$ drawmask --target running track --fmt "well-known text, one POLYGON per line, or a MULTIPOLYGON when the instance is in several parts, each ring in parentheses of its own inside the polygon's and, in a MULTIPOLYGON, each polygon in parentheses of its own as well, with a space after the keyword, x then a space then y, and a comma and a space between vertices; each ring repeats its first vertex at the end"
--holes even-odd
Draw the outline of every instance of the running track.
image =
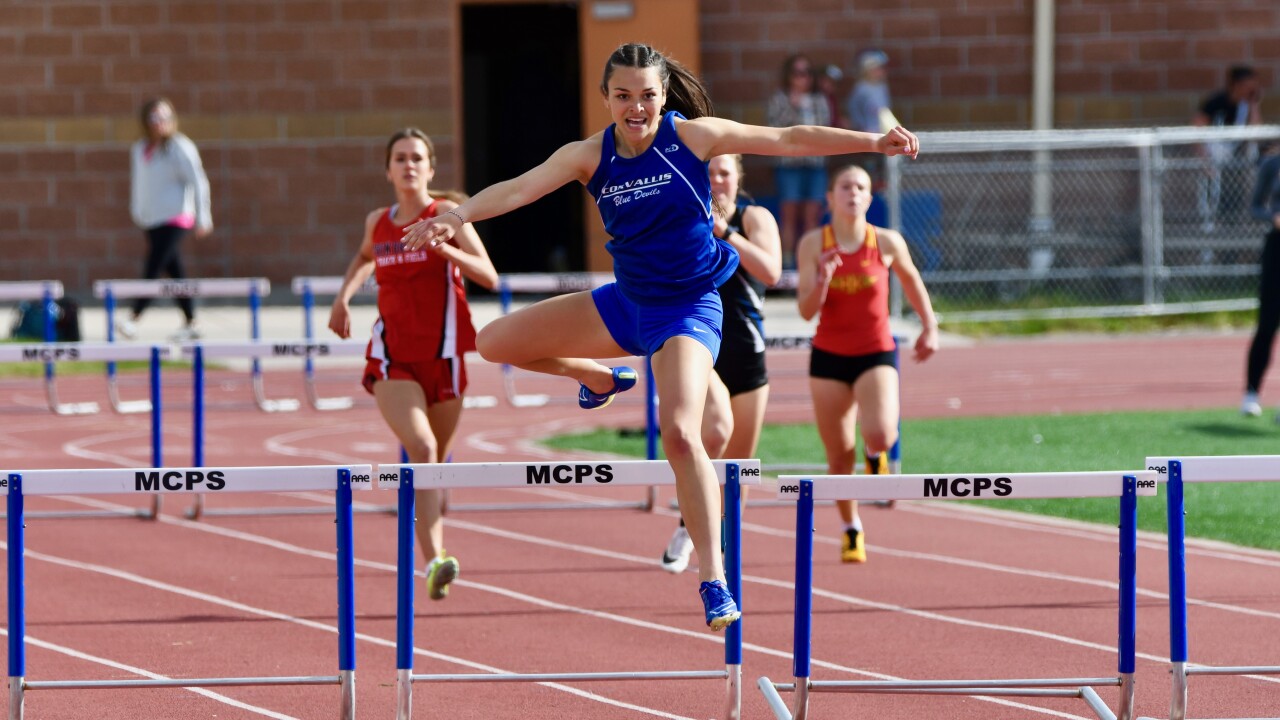
MULTIPOLYGON (((28 678, 41 679, 333 674, 336 668, 332 521, 324 516, 180 520, 181 497, 170 495, 162 521, 33 519, 28 522, 28 678)), ((1115 673, 1115 530, 944 504, 900 503, 897 510, 866 512, 872 562, 857 568, 836 563, 834 512, 819 513, 815 611, 814 678, 830 679, 1106 676, 1115 673)), ((459 513, 448 516, 447 545, 462 560, 462 577, 445 603, 418 600, 416 672, 714 669, 723 666, 720 638, 703 627, 692 573, 673 578, 655 567, 675 516, 664 508, 651 515, 632 511, 459 513)), ((904 412, 912 417, 1223 406, 1235 403, 1246 340, 1238 335, 1105 341, 992 343, 947 350, 928 364, 904 368, 904 412)), ((351 412, 265 415, 249 407, 247 383, 232 372, 211 377, 207 463, 258 465, 394 461, 396 447, 366 398, 351 412)), ((577 685, 416 685, 416 718, 711 718, 723 715, 721 682, 577 685)), ((1192 660, 1213 664, 1276 663, 1273 639, 1280 628, 1280 554, 1198 544, 1189 551, 1192 660)), ((28 718, 322 718, 336 715, 337 687, 33 691, 27 695, 28 718)), ((44 411, 37 382, 9 380, 0 385, 0 457, 11 468, 149 466, 148 423, 144 416, 55 417, 44 411)), ((788 509, 751 509, 745 531, 745 615, 744 718, 768 716, 754 679, 790 677, 793 519, 788 509)), ((360 718, 391 718, 394 706, 394 519, 388 514, 357 515, 357 707, 360 718)), ((638 398, 624 397, 606 412, 585 415, 568 401, 534 409, 474 410, 465 415, 456 461, 552 458, 530 439, 598 423, 635 426, 643 419, 638 398)), ((1081 701, 818 695, 811 700, 815 718, 1086 718, 1081 701)), ((1142 715, 1168 715, 1165 555, 1160 537, 1140 540, 1137 708, 1142 715)), ((1195 717, 1254 717, 1280 705, 1280 684, 1263 678, 1192 679, 1191 710, 1195 717)), ((772 355, 775 395, 770 421, 808 420, 803 352, 772 355)), ((190 460, 187 410, 171 406, 166 414, 166 462, 181 466, 190 460)), ((328 496, 239 496, 210 499, 210 508, 246 504, 329 504, 328 496)), ((562 490, 454 493, 454 502, 562 499, 562 490)), ((106 400, 99 377, 63 380, 63 400, 106 400)), ((123 496, 29 501, 29 510, 116 505, 123 496)), ((522 389, 571 398, 568 382, 521 377, 522 389)), ((271 395, 300 394, 298 374, 275 372, 268 383, 271 395)), ((171 371, 166 392, 171 405, 186 406, 186 378, 171 371)), ((496 392, 496 373, 475 366, 472 393, 496 392)), ((358 494, 363 503, 391 504, 392 493, 358 494)), ((129 379, 126 393, 142 394, 141 380, 129 379)), ((616 492, 576 497, 619 499, 616 492)), ((1101 694, 1114 707, 1114 689, 1101 694)))

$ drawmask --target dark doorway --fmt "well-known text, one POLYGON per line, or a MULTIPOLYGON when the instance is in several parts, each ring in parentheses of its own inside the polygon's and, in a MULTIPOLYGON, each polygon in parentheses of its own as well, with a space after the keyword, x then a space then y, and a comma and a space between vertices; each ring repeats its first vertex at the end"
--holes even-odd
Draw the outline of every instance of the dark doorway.
MULTIPOLYGON (((578 10, 575 3, 547 4, 479 4, 462 6, 462 69, 466 191, 473 194, 494 183, 517 176, 545 160, 563 144, 582 139, 578 35, 578 10)), ((576 181, 519 210, 476 224, 499 273, 580 270, 584 269, 583 189, 576 181)))

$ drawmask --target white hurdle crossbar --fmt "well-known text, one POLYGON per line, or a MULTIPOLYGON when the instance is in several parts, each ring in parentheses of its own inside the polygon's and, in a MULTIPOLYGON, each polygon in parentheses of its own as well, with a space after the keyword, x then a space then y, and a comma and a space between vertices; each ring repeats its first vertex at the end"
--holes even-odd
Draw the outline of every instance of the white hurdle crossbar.
POLYGON ((338 685, 340 689, 340 720, 355 720, 355 664, 354 557, 351 506, 352 488, 371 489, 373 472, 370 465, 332 466, 106 469, 88 470, 42 470, 11 472, 7 476, 8 604, 9 686, 9 720, 23 720, 25 691, 40 689, 63 689, 293 685, 338 685), (27 681, 25 674, 25 618, 24 496, 53 495, 219 492, 314 491, 330 490, 336 493, 335 520, 337 528, 338 674, 330 676, 313 676, 156 679, 133 680, 67 680, 27 681))
MULTIPOLYGON (((162 409, 161 360, 170 357, 171 348, 166 346, 123 345, 108 343, 47 343, 43 344, 0 344, 0 362, 41 362, 52 363, 70 361, 148 361, 151 399, 147 404, 152 413, 150 425, 152 464, 157 467, 163 465, 163 435, 161 417, 162 409)), ((112 517, 121 516, 157 520, 162 504, 161 496, 156 494, 149 511, 141 510, 117 511, 109 510, 61 511, 41 511, 28 513, 27 517, 57 518, 112 517)))
POLYGON ((1188 666, 1188 607, 1186 585, 1184 484, 1212 482, 1280 482, 1280 456, 1190 456, 1184 457, 1160 456, 1146 458, 1146 467, 1166 478, 1167 529, 1170 611, 1170 659, 1172 682, 1170 720, 1185 720, 1187 713, 1189 676, 1256 675, 1280 675, 1280 666, 1188 666))
POLYGON ((778 498, 796 503, 796 564, 792 683, 776 683, 762 676, 757 684, 777 720, 809 720, 808 699, 810 692, 1008 696, 1082 698, 1100 720, 1132 720, 1136 634, 1136 591, 1137 495, 1155 495, 1158 475, 1151 471, 1111 472, 827 476, 785 475, 778 479, 778 498), (1120 535, 1118 677, 1027 679, 862 681, 811 681, 814 502, 820 500, 973 499, 979 497, 993 499, 1081 497, 1120 497, 1120 535), (1120 686, 1121 698, 1114 714, 1098 696, 1093 686, 1120 686), (794 692, 794 706, 789 709, 778 691, 794 692))
MULTIPOLYGON (((413 675, 413 645, 415 565, 414 503, 416 490, 463 488, 520 488, 550 484, 579 484, 600 487, 674 485, 675 478, 667 461, 594 461, 590 462, 534 463, 419 464, 378 467, 379 487, 397 489, 399 498, 397 582, 397 701, 396 720, 410 720, 413 682, 522 682, 647 681, 667 679, 721 679, 726 681, 726 719, 738 720, 741 715, 742 621, 732 623, 725 631, 725 670, 699 671, 537 673, 533 674, 453 674, 413 675)), ((760 468, 758 460, 713 460, 725 488, 725 566, 728 588, 741 609, 743 604, 741 581, 741 527, 740 486, 760 483, 760 468)))
MULTIPOLYGON (((309 341, 315 338, 313 315, 316 294, 334 296, 341 290, 343 278, 339 276, 298 276, 293 278, 291 285, 293 293, 302 297, 304 337, 309 341)), ((308 400, 314 409, 325 411, 346 409, 352 407, 354 400, 350 397, 321 397, 316 383, 314 361, 308 356, 304 369, 305 387, 308 400)), ((467 394, 464 398, 464 407, 477 409, 495 407, 498 399, 493 396, 467 394)), ((357 294, 376 295, 379 288, 372 277, 357 290, 357 294)))
MULTIPOLYGON (((206 358, 253 358, 255 362, 262 358, 277 357, 350 356, 364 354, 365 343, 353 340, 339 340, 331 342, 320 342, 300 340, 271 341, 215 341, 184 344, 177 349, 181 357, 192 360, 193 386, 193 464, 201 466, 205 465, 204 450, 205 405, 204 398, 204 374, 206 358)), ((328 509, 322 506, 290 507, 263 507, 212 509, 206 508, 206 493, 195 493, 192 504, 184 513, 188 519, 197 520, 207 516, 243 516, 328 514, 328 509)), ((361 506, 357 512, 395 512, 394 506, 361 506)))
MULTIPOLYGON (((47 344, 57 341, 54 315, 56 308, 55 301, 63 297, 64 287, 60 281, 46 280, 35 281, 0 282, 0 302, 39 300, 41 307, 44 316, 43 339, 47 344)), ((56 383, 56 374, 53 361, 46 361, 44 379, 46 399, 50 410, 59 415, 74 415, 93 414, 99 412, 99 404, 91 402, 64 403, 60 401, 56 383)))
MULTIPOLYGON (((251 325, 250 338, 255 341, 261 338, 260 319, 261 298, 271 292, 268 278, 210 278, 171 280, 116 279, 95 281, 93 288, 95 296, 104 300, 107 342, 115 342, 115 325, 114 318, 117 300, 135 298, 178 298, 213 297, 248 298, 251 325)), ((271 399, 266 398, 260 363, 255 357, 252 365, 251 382, 255 403, 264 412, 296 411, 301 404, 293 398, 271 399)), ((128 403, 119 401, 116 385, 116 369, 114 363, 107 363, 108 392, 113 408, 118 413, 146 412, 146 405, 138 402, 128 403)))

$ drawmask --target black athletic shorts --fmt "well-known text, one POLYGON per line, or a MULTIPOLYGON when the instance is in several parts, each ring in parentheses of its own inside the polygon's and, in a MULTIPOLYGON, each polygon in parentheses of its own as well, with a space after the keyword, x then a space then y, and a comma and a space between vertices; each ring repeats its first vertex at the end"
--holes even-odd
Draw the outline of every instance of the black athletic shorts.
POLYGON ((714 368, 732 396, 752 391, 765 386, 769 383, 766 367, 764 352, 754 352, 749 346, 742 352, 735 352, 728 342, 722 342, 721 352, 714 368))
POLYGON ((830 353, 815 347, 811 351, 809 373, 810 377, 835 380, 851 385, 865 372, 877 366, 896 367, 893 351, 887 351, 855 356, 847 356, 830 353))

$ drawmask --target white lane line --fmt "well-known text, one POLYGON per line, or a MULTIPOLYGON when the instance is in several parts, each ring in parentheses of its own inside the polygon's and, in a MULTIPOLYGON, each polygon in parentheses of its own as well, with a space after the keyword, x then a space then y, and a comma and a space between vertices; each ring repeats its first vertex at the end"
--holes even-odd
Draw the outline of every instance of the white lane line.
MULTIPOLYGON (((27 549, 24 555, 28 560, 37 560, 78 570, 95 573, 158 590, 228 608, 245 613, 335 634, 339 631, 336 626, 265 609, 109 567, 60 557, 27 549)), ((597 702, 670 720, 690 720, 694 719, 630 703, 558 683, 541 682, 537 684, 597 702)), ((330 563, 336 561, 333 554, 310 550, 246 533, 231 533, 230 536, 292 552, 322 559, 330 563)), ((513 671, 414 647, 415 654, 489 673, 509 673, 513 671)), ((395 649, 395 641, 362 633, 355 633, 357 639, 379 646, 395 649)), ((360 565, 395 572, 395 566, 361 561, 360 565)), ((262 709, 261 714, 288 720, 297 720, 262 709)), ((178 521, 172 524, 191 527, 196 524, 178 521)), ((144 671, 131 669, 130 671, 159 678, 144 671)), ((541 601, 548 607, 556 606, 549 601, 541 601)), ((8 546, 0 542, 0 550, 8 546)))
MULTIPOLYGON (((33 645, 57 653, 155 680, 169 680, 174 679, 167 676, 98 656, 85 653, 71 648, 46 641, 27 635, 24 640, 29 645, 33 645)), ((183 687, 182 689, 208 698, 221 703, 267 717, 279 720, 299 720, 298 718, 244 703, 224 695, 199 687, 183 687)), ((0 629, 0 636, 8 637, 8 629, 0 629)))
MULTIPOLYGON (((910 503, 899 503, 898 508, 909 512, 1013 528, 1103 542, 1115 543, 1117 531, 1111 527, 1071 520, 963 504, 910 503)), ((1280 552, 1245 547, 1217 541, 1194 538, 1187 538, 1187 555, 1196 555, 1280 569, 1280 552)), ((1140 533, 1139 546, 1162 551, 1167 551, 1167 541, 1163 534, 1146 531, 1140 533)))
MULTIPOLYGON (((617 623, 724 645, 722 636, 653 623, 612 613, 605 613, 546 599, 491 585, 473 581, 457 580, 456 585, 489 592, 537 606, 586 616, 617 623)), ((266 546, 279 550, 331 562, 335 560, 333 553, 315 550, 251 533, 161 516, 159 521, 185 528, 266 546)), ((478 532, 484 532, 519 541, 532 542, 578 552, 650 565, 657 564, 652 559, 590 548, 584 548, 541 538, 536 539, 462 521, 451 521, 461 529, 479 528, 478 532)), ((995 704, 1073 720, 1092 720, 1084 717, 999 698, 973 695, 976 699, 995 704)), ((812 658, 811 664, 828 669, 883 680, 901 680, 905 678, 873 672, 812 658)), ((773 657, 789 659, 791 652, 744 642, 744 649, 773 657)), ((361 567, 395 573, 397 567, 393 564, 356 559, 356 564, 361 567)), ((472 666, 468 661, 420 651, 438 659, 472 666)), ((370 641, 395 647, 391 641, 370 641)), ((423 571, 415 571, 415 575, 424 576, 423 571)), ((754 581, 758 579, 744 577, 744 581, 754 581)), ((95 501, 95 505, 109 505, 95 501)), ((360 639, 368 638, 359 634, 360 639)))

